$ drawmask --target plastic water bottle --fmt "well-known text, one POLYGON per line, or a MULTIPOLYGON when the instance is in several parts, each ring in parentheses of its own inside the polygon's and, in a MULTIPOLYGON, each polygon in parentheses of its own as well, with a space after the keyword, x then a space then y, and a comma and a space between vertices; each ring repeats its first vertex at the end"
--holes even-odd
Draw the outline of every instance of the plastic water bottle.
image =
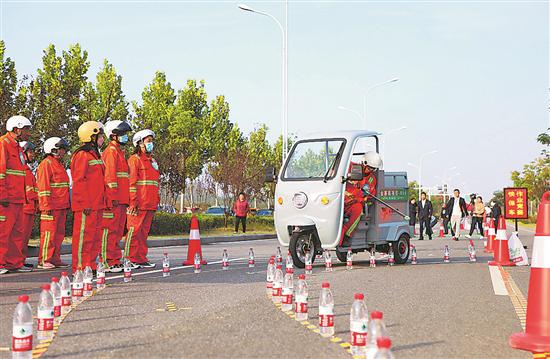
POLYGON ((273 284, 275 273, 275 258, 273 255, 269 260, 267 268, 266 281, 266 293, 269 298, 273 297, 272 296, 273 290, 273 284))
POLYGON ((96 286, 97 290, 101 290, 105 288, 105 283, 106 279, 105 274, 105 267, 102 260, 101 261, 101 257, 97 265, 96 272, 96 286))
POLYGON ((53 338, 54 312, 54 300, 52 295, 50 291, 51 287, 49 283, 42 286, 42 291, 40 295, 38 304, 37 313, 37 339, 40 340, 49 339, 53 338))
POLYGON ((71 284, 67 271, 66 273, 65 271, 61 273, 60 286, 61 292, 61 296, 62 314, 65 314, 69 312, 71 307, 72 299, 71 288, 71 284))
POLYGON ((276 264, 278 265, 282 265, 282 253, 280 247, 277 247, 276 256, 276 264))
POLYGON ((293 268, 286 268, 286 273, 284 277, 282 292, 282 311, 291 311, 293 308, 293 293, 294 289, 293 276, 293 268))
POLYGON ((354 297, 354 301, 351 307, 350 314, 350 334, 351 354, 354 356, 360 356, 364 357, 366 354, 367 336, 369 320, 368 319, 368 311, 364 301, 364 294, 360 293, 355 293, 354 297))
POLYGON ((249 251, 248 267, 250 268, 254 268, 255 266, 255 261, 253 248, 250 248, 249 251))
POLYGON ((469 257, 470 262, 476 262, 476 251, 475 246, 472 240, 470 240, 469 243, 468 247, 469 257))
POLYGON ((377 339, 377 342, 378 350, 374 358, 375 359, 395 359, 395 358, 390 349, 391 347, 391 341, 389 338, 385 337, 381 337, 377 339))
POLYGON ((290 249, 287 254, 285 266, 285 268, 289 268, 293 269, 293 260, 290 251, 290 249))
POLYGON ((325 264, 325 271, 328 272, 332 272, 332 260, 330 252, 331 251, 325 250, 323 256, 324 256, 325 264))
POLYGON ((132 266, 130 260, 127 258, 125 258, 124 261, 124 283, 127 283, 132 281, 132 266))
POLYGON ((306 321, 308 318, 308 289, 304 274, 300 274, 298 277, 298 281, 296 289, 295 301, 295 305, 294 309, 295 313, 295 321, 306 321))
POLYGON ((445 245, 444 250, 444 263, 449 263, 450 261, 450 253, 448 245, 445 245))
POLYGON ((193 268, 194 266, 194 273, 201 273, 201 261, 200 256, 198 252, 196 252, 194 258, 194 263, 193 268))
POLYGON ((411 264, 416 265, 417 263, 417 254, 416 247, 414 246, 412 246, 411 255, 411 264))
POLYGON ((282 265, 277 265, 276 268, 274 277, 273 286, 272 299, 273 303, 281 303, 282 299, 282 293, 283 279, 282 265))
POLYGON ((353 268, 353 260, 352 256, 353 256, 351 248, 349 250, 348 248, 346 259, 346 269, 348 270, 352 270, 353 268))
POLYGON ((92 285, 93 279, 93 274, 92 270, 90 266, 86 266, 84 272, 84 276, 83 280, 84 286, 84 296, 87 297, 92 295, 93 287, 93 283, 92 285))
POLYGON ((319 298, 319 324, 320 334, 325 337, 331 337, 334 333, 334 314, 333 310, 334 306, 334 302, 332 294, 330 290, 330 284, 327 282, 323 282, 322 287, 319 298))
POLYGON ((305 256, 305 274, 310 275, 312 274, 312 254, 310 251, 306 251, 305 256))
POLYGON ((383 322, 383 313, 379 311, 371 311, 371 319, 368 326, 368 338, 367 352, 366 354, 367 358, 374 358, 378 350, 377 338, 386 337, 386 328, 383 322))
POLYGON ((50 288, 51 292, 54 302, 54 319, 57 323, 58 322, 61 315, 61 288, 59 284, 59 280, 57 277, 53 277, 52 276, 50 285, 51 289, 50 288))
POLYGON ((227 270, 229 269, 229 265, 227 249, 225 249, 223 250, 222 259, 222 268, 223 270, 227 270))
POLYGON ((372 248, 370 254, 370 267, 376 267, 376 265, 375 250, 376 249, 372 248))
POLYGON ((81 269, 77 269, 77 271, 73 274, 72 289, 72 300, 73 304, 78 304, 82 298, 83 296, 83 286, 84 288, 83 279, 83 274, 81 269))
POLYGON ((393 266, 395 264, 394 253, 393 248, 391 243, 389 243, 389 250, 388 254, 389 254, 388 260, 388 264, 389 266, 393 266))
POLYGON ((167 252, 164 252, 163 255, 162 267, 163 277, 167 277, 170 276, 170 263, 167 252))
POLYGON ((33 316, 32 309, 29 303, 29 295, 20 295, 18 301, 13 317, 12 346, 12 359, 32 359, 33 322, 33 316))

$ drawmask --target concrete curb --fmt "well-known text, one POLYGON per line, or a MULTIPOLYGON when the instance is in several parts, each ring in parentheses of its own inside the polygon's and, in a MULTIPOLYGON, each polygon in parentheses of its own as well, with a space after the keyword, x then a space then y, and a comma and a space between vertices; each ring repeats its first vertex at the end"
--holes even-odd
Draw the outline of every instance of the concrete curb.
MULTIPOLYGON (((276 233, 271 234, 258 234, 244 235, 222 236, 214 236, 201 238, 201 244, 205 245, 226 242, 232 242, 258 240, 276 238, 276 233)), ((148 240, 147 243, 149 248, 176 246, 188 245, 188 238, 173 238, 175 239, 170 239, 148 240)), ((68 244, 62 244, 61 249, 61 255, 71 254, 72 250, 72 245, 68 244)), ((28 257, 38 257, 39 248, 34 246, 29 246, 28 253, 28 257)), ((124 247, 124 241, 120 241, 119 246, 122 250, 124 247)))

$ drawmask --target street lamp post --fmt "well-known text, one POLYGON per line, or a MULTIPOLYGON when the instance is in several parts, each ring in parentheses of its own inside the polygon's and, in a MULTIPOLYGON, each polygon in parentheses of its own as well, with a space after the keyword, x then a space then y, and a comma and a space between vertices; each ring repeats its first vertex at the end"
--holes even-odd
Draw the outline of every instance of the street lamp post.
POLYGON ((282 117, 282 146, 283 144, 282 154, 283 164, 288 154, 288 45, 288 0, 285 0, 285 25, 284 28, 280 21, 272 15, 268 13, 256 10, 244 4, 239 4, 238 6, 241 10, 254 13, 268 17, 276 23, 280 30, 282 35, 283 49, 283 94, 282 117))
POLYGON ((385 154, 385 147, 386 137, 391 134, 397 132, 408 129, 407 128, 407 126, 404 126, 390 130, 385 134, 382 134, 385 136, 382 136, 381 141, 381 151, 383 157, 385 154))
POLYGON ((367 97, 370 91, 376 88, 381 86, 399 81, 399 78, 395 78, 391 79, 384 82, 373 85, 367 89, 364 95, 363 102, 363 111, 365 124, 365 128, 367 128, 368 123, 367 122, 367 97))
POLYGON ((352 113, 358 116, 362 123, 364 121, 363 117, 359 112, 349 108, 342 106, 340 106, 336 107, 340 110, 347 111, 352 113))
POLYGON ((431 154, 434 154, 438 152, 438 150, 433 150, 429 152, 427 152, 425 153, 420 156, 420 162, 418 166, 412 163, 408 163, 408 165, 418 169, 419 175, 419 182, 418 197, 419 199, 422 191, 422 166, 424 158, 425 157, 431 154))

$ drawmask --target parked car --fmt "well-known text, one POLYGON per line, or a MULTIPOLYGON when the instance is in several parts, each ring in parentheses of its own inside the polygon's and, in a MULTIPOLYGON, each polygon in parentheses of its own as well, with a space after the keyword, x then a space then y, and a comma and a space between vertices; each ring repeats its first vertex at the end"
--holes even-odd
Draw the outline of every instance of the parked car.
POLYGON ((223 216, 227 210, 223 207, 215 206, 211 207, 210 207, 203 213, 205 214, 212 215, 216 215, 223 216))
POLYGON ((269 209, 261 209, 256 212, 257 217, 258 216, 273 216, 273 210, 269 209))

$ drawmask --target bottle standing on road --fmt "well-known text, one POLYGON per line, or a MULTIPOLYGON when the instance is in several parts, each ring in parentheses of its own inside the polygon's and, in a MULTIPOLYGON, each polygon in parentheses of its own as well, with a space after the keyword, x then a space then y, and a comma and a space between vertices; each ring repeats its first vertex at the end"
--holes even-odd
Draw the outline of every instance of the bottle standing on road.
POLYGON ((388 258, 388 264, 389 266, 393 266, 395 264, 394 253, 391 242, 389 245, 389 249, 388 253, 389 257, 388 258))
POLYGON ((287 255, 285 264, 285 268, 289 268, 293 269, 293 262, 291 254, 289 249, 287 255))
POLYGON ((69 312, 71 307, 72 301, 72 296, 71 283, 67 272, 62 272, 60 281, 62 312, 62 314, 65 314, 69 312))
POLYGON ((276 254, 275 259, 276 257, 276 264, 278 265, 282 265, 282 253, 280 247, 277 247, 276 254))
POLYGON ((417 253, 416 248, 417 247, 413 246, 411 252, 411 264, 417 264, 417 253))
POLYGON ((306 321, 308 318, 308 289, 304 274, 300 274, 298 277, 298 281, 296 289, 295 300, 295 320, 300 321, 306 321))
POLYGON ((123 263, 124 271, 124 282, 127 283, 132 281, 132 270, 133 264, 128 258, 124 258, 124 265, 123 263))
MULTIPOLYGON (((167 277, 170 276, 170 264, 167 252, 164 252, 163 255, 163 260, 162 264, 163 270, 162 268, 163 273, 163 277, 167 277)), ((198 252, 197 253, 198 255, 198 252)))
POLYGON ((227 249, 225 249, 223 250, 222 259, 222 270, 227 270, 229 269, 229 265, 227 249))
POLYGON ((360 293, 355 293, 354 297, 354 301, 351 307, 350 314, 350 332, 351 354, 354 356, 359 356, 364 357, 366 354, 367 334, 368 328, 368 311, 364 301, 364 294, 360 293))
POLYGON ((368 325, 368 342, 366 356, 368 358, 374 358, 378 350, 377 338, 386 337, 386 328, 383 322, 383 313, 379 311, 371 311, 371 319, 368 325))
POLYGON ((372 248, 370 254, 370 267, 376 267, 376 265, 375 250, 376 249, 372 248))
POLYGON ((74 274, 73 276, 72 287, 72 302, 77 305, 82 298, 83 296, 83 290, 84 286, 83 279, 83 273, 82 271, 79 267, 74 274))
POLYGON ((83 293, 84 297, 87 297, 92 295, 93 287, 93 283, 92 285, 93 279, 93 274, 92 270, 90 266, 86 266, 85 271, 84 269, 83 280, 84 288, 83 293))
POLYGON ((198 252, 196 252, 194 258, 194 273, 199 274, 197 273, 201 273, 201 261, 200 256, 198 252))
POLYGON ((277 265, 276 267, 273 284, 273 290, 272 299, 273 303, 281 303, 282 299, 282 295, 283 277, 282 267, 281 265, 277 265))
POLYGON ((16 307, 13 317, 12 346, 12 359, 31 359, 32 357, 33 321, 33 316, 32 309, 29 303, 29 295, 21 295, 18 299, 18 304, 16 307))
POLYGON ((42 286, 42 291, 40 295, 37 310, 37 340, 51 339, 53 336, 54 314, 54 300, 50 290, 51 289, 50 284, 46 284, 42 286))
MULTIPOLYGON (((22 220, 25 222, 23 226, 25 230, 21 244, 20 252, 23 257, 23 262, 26 261, 28 253, 28 243, 31 238, 35 215, 38 213, 38 199, 36 179, 30 167, 35 165, 35 152, 36 146, 29 141, 24 141, 19 143, 23 151, 24 158, 26 163, 25 174, 25 182, 26 200, 23 206, 23 212, 24 214, 22 220)), ((33 268, 32 264, 24 264, 25 267, 33 268)))
POLYGON ((293 293, 294 289, 293 278, 293 269, 287 267, 286 272, 284 279, 282 291, 282 311, 291 311, 293 308, 293 293))
POLYGON ((389 338, 385 337, 381 337, 377 339, 377 343, 378 349, 374 359, 395 359, 395 358, 390 349, 391 347, 391 341, 389 338))
POLYGON ((332 272, 332 260, 330 252, 331 251, 325 250, 324 254, 325 264, 325 271, 330 272, 332 272))
POLYGON ((320 334, 325 337, 331 337, 334 333, 334 311, 333 313, 334 302, 332 294, 330 290, 330 284, 327 282, 323 282, 322 287, 319 298, 319 324, 320 334))
POLYGON ((312 274, 312 254, 310 251, 306 251, 305 254, 305 274, 310 275, 312 274))
POLYGON ((248 267, 250 268, 254 268, 255 264, 254 257, 254 252, 252 248, 250 248, 249 251, 248 267))
POLYGON ((103 263, 102 256, 100 256, 97 266, 96 275, 96 287, 99 291, 100 290, 105 288, 105 267, 103 263))
POLYGON ((445 245, 444 250, 444 263, 449 263, 450 261, 450 251, 448 245, 445 245))
POLYGON ((273 284, 275 273, 275 259, 273 255, 269 260, 267 268, 266 281, 266 292, 267 296, 271 298, 272 297, 273 289, 273 284))
POLYGON ((470 262, 476 262, 476 251, 475 246, 472 240, 470 240, 469 243, 468 247, 469 257, 470 262))
POLYGON ((50 285, 51 289, 51 293, 53 297, 54 303, 54 318, 56 322, 59 322, 59 319, 61 315, 61 289, 59 283, 59 279, 56 277, 52 277, 50 285))
POLYGON ((352 248, 348 249, 346 259, 346 269, 348 270, 352 270, 353 268, 353 255, 351 249, 352 248))

